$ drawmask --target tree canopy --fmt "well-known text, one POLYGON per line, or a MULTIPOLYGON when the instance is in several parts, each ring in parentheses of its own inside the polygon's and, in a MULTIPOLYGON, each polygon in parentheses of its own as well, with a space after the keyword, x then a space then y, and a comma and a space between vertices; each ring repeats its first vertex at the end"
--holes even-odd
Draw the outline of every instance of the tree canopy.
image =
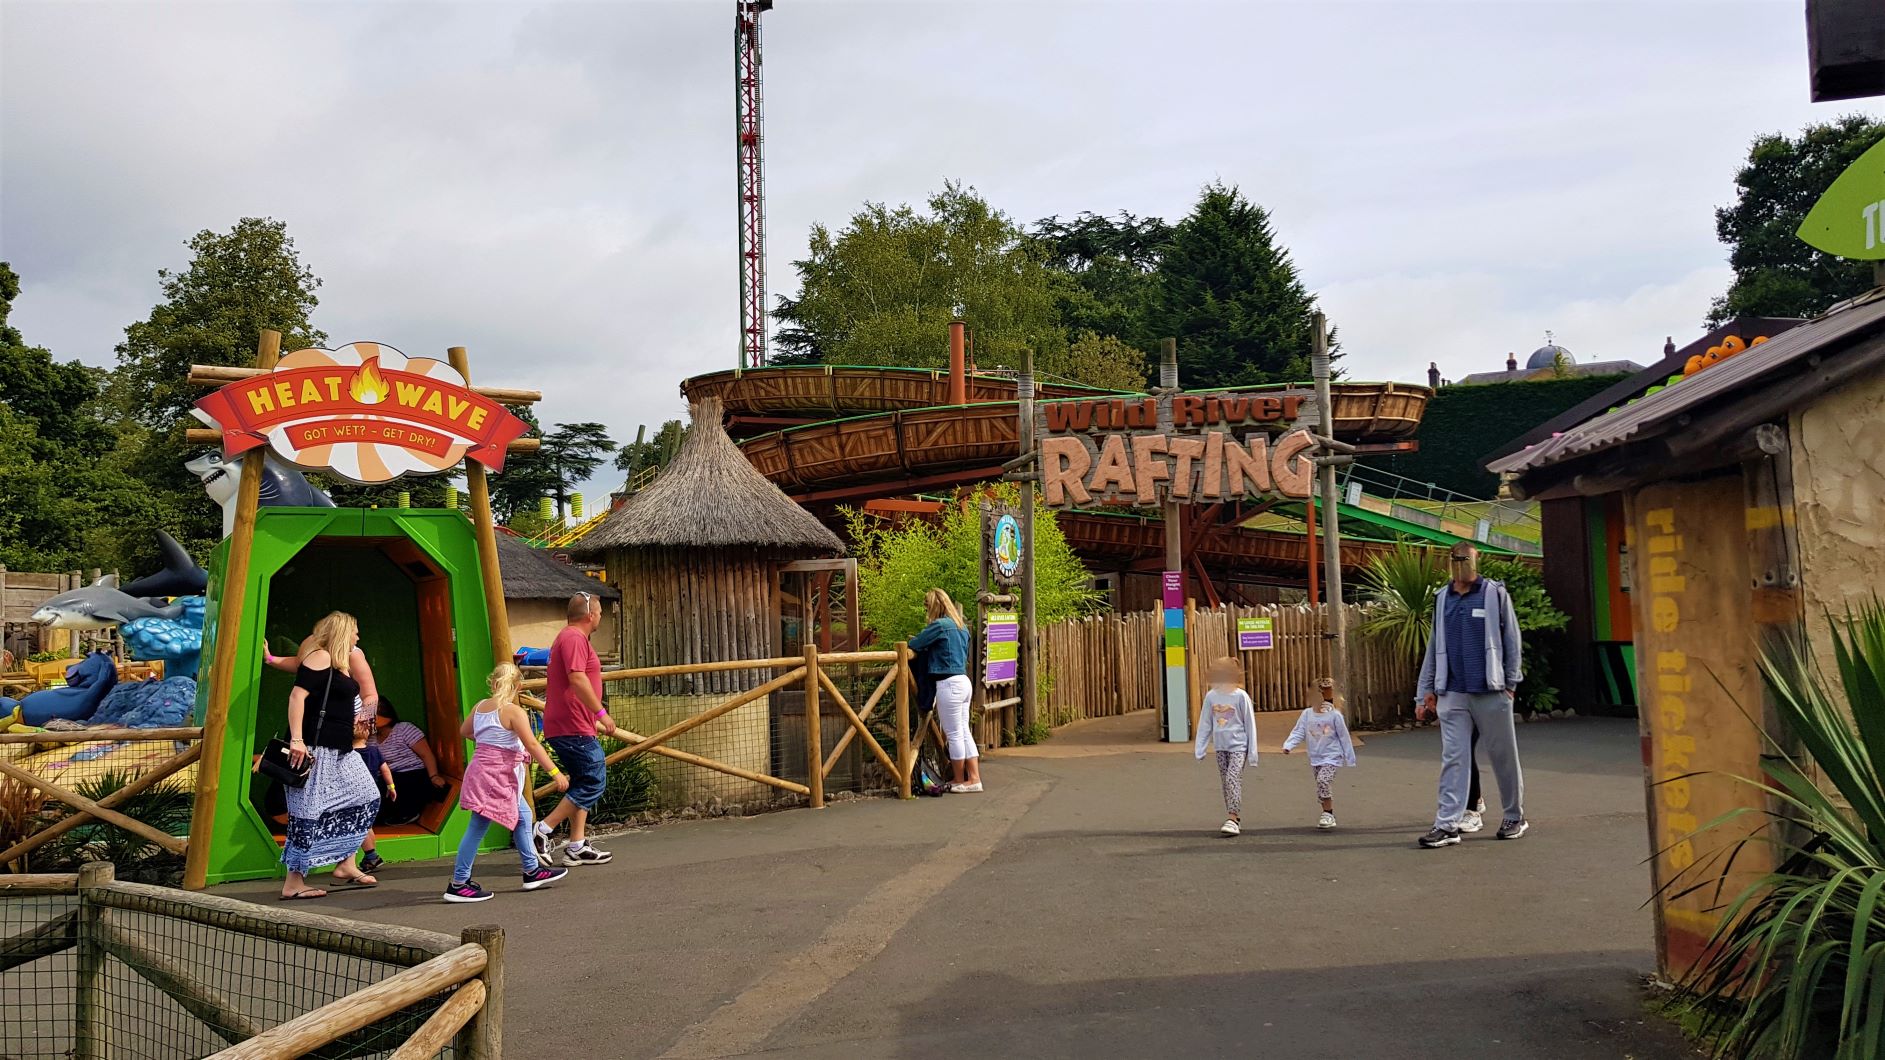
POLYGON ((1715 211, 1718 238, 1729 247, 1734 278, 1728 290, 1712 302, 1705 324, 1711 328, 1741 316, 1806 317, 1816 315, 1836 302, 1862 294, 1873 287, 1872 263, 1838 258, 1809 246, 1795 234, 1810 208, 1844 170, 1885 135, 1885 123, 1857 114, 1805 128, 1796 138, 1774 133, 1756 139, 1736 177, 1736 201, 1715 211))

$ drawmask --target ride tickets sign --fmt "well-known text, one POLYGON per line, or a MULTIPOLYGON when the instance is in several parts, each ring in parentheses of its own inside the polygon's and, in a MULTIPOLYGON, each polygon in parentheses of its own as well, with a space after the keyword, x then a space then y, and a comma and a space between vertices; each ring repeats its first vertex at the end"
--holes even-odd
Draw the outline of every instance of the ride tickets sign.
POLYGON ((359 484, 383 483, 405 475, 444 472, 466 458, 500 472, 508 445, 527 431, 529 426, 498 403, 471 391, 463 377, 445 361, 407 357, 388 345, 359 341, 337 350, 306 348, 282 357, 273 371, 225 385, 195 404, 223 429, 225 456, 231 457, 265 444, 290 463, 305 470, 327 471, 359 484))
POLYGON ((1213 503, 1252 495, 1307 499, 1313 487, 1317 441, 1311 431, 1301 428, 1271 432, 1300 416, 1307 395, 1272 392, 1252 395, 1171 396, 1173 431, 1157 432, 1159 399, 1047 402, 1036 422, 1044 504, 1059 509, 1096 505, 1152 505, 1166 502, 1213 503))

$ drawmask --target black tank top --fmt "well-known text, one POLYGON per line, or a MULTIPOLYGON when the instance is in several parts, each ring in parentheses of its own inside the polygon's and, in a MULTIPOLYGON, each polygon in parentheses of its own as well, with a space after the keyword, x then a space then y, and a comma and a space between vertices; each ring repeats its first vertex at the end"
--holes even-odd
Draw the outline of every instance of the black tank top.
POLYGON ((355 715, 355 701, 359 694, 359 684, 348 675, 333 669, 313 669, 304 664, 297 669, 295 686, 308 692, 304 708, 301 736, 310 747, 323 747, 341 750, 352 750, 355 715), (325 695, 325 710, 323 714, 323 695, 325 695))

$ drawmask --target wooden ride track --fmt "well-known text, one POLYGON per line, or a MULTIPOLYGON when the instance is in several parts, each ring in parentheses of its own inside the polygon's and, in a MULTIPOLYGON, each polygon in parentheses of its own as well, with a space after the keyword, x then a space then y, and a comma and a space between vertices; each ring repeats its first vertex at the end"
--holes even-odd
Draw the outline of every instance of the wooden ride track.
MULTIPOLYGON (((1300 584, 1310 561, 1310 542, 1306 534, 1221 524, 1186 535, 1186 553, 1213 571, 1231 574, 1233 580, 1274 581, 1285 584, 1300 584)), ((1148 572, 1164 569, 1164 527, 1160 518, 1119 513, 1074 511, 1057 513, 1056 520, 1069 545, 1086 560, 1105 560, 1124 566, 1143 564, 1148 572)), ((1341 542, 1341 560, 1345 573, 1355 574, 1375 558, 1391 554, 1396 546, 1387 542, 1344 537, 1341 542)), ((1315 544, 1315 561, 1321 561, 1321 538, 1315 544)))

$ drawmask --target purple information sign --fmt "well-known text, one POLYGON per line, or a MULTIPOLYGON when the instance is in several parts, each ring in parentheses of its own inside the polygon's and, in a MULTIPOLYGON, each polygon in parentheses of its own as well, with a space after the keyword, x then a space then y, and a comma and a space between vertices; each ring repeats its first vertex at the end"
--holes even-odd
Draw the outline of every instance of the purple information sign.
POLYGON ((1018 677, 1019 615, 1012 612, 992 612, 986 615, 985 636, 985 685, 1015 681, 1018 677))
POLYGON ((1172 609, 1180 609, 1184 608, 1183 583, 1183 574, 1179 571, 1164 571, 1163 576, 1163 603, 1165 608, 1172 609))

